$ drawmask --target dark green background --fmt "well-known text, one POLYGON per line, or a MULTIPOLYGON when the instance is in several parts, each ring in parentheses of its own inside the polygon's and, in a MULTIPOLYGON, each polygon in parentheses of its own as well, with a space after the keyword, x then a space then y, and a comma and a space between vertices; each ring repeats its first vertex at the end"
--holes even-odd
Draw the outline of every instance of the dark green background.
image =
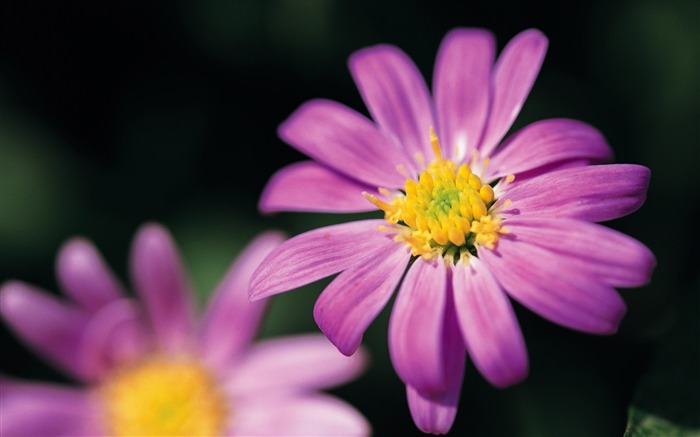
MULTIPOLYGON (((455 26, 477 26, 494 30, 500 48, 519 31, 535 26, 551 39, 543 69, 514 128, 543 118, 572 116, 597 126, 607 136, 619 162, 644 164, 653 170, 648 200, 639 212, 608 224, 647 243, 659 260, 650 286, 621 292, 630 309, 617 335, 603 337, 581 334, 556 326, 515 305, 530 354, 531 374, 525 382, 504 390, 489 386, 468 363, 459 413, 450 436, 622 436, 632 410, 630 435, 697 435, 700 428, 698 255, 700 112, 700 3, 696 1, 472 2, 296 0, 218 1, 65 2, 3 1, 0 12, 0 280, 21 279, 55 292, 54 260, 61 243, 78 234, 94 241, 121 278, 128 284, 127 257, 133 232, 145 221, 159 221, 172 231, 202 298, 212 289, 238 251, 259 231, 274 228, 292 234, 353 217, 289 213, 265 218, 257 212, 257 199, 267 179, 280 167, 303 157, 276 137, 277 125, 305 100, 318 97, 334 99, 367 113, 345 65, 354 50, 378 43, 394 43, 406 51, 429 79, 440 39, 455 26)), ((334 391, 367 415, 378 437, 421 435, 408 414, 403 387, 388 361, 386 338, 388 307, 370 327, 365 337, 373 364, 361 378, 334 391)), ((311 311, 325 280, 274 298, 261 336, 317 331, 311 311)), ((18 377, 64 381, 64 377, 35 357, 2 326, 2 371, 18 377)))

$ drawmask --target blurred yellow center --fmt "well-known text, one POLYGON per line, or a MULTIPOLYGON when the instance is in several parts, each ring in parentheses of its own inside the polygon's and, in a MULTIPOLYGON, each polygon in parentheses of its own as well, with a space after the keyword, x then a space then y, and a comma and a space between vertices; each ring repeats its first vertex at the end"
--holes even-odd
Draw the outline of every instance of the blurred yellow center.
MULTIPOLYGON (((395 194, 390 204, 371 194, 363 193, 369 201, 385 212, 385 219, 393 226, 389 229, 397 232, 397 239, 406 243, 411 249, 413 255, 430 258, 439 254, 453 261, 460 258, 465 259, 472 254, 476 254, 476 249, 480 244, 492 250, 502 232, 501 219, 494 216, 490 209, 494 202, 494 190, 489 184, 482 184, 480 179, 467 164, 456 165, 453 161, 443 158, 435 131, 431 130, 431 142, 435 158, 420 175, 418 180, 406 179, 404 193, 395 194)), ((388 190, 380 189, 381 194, 392 196, 388 190)))
POLYGON ((211 375, 198 361, 189 358, 154 356, 135 365, 118 370, 100 388, 99 393, 103 402, 108 434, 116 436, 214 436, 223 434, 229 407, 211 375))

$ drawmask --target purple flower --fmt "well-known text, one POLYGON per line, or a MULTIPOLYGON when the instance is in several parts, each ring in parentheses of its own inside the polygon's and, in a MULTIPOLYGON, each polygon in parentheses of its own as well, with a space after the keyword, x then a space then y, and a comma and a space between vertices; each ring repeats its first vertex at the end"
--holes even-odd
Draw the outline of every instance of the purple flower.
POLYGON ((654 256, 641 242, 596 223, 617 218, 637 210, 644 202, 651 172, 640 165, 610 164, 613 154, 601 132, 584 122, 568 119, 547 119, 529 125, 503 139, 523 105, 543 62, 548 42, 543 34, 531 28, 513 37, 495 61, 495 36, 481 29, 456 28, 447 34, 439 47, 433 77, 432 97, 419 71, 406 54, 394 46, 380 45, 359 50, 349 58, 349 68, 373 120, 337 102, 319 99, 304 103, 279 127, 280 138, 314 160, 295 163, 275 173, 264 189, 259 206, 264 213, 283 211, 360 212, 382 209, 385 219, 363 220, 316 229, 289 239, 266 258, 252 276, 250 296, 255 301, 338 273, 315 303, 314 316, 319 327, 344 355, 354 354, 366 329, 399 288, 389 321, 389 351, 395 370, 407 387, 408 404, 416 425, 425 432, 447 433, 457 412, 466 351, 482 375, 494 386, 505 387, 523 380, 529 371, 525 344, 509 298, 557 324, 586 333, 614 334, 627 308, 615 287, 637 287, 648 283, 655 264, 654 256))
POLYGON ((249 303, 247 293, 248 279, 263 257, 275 250, 284 239, 278 232, 265 232, 254 239, 231 267, 211 297, 201 319, 196 319, 191 288, 173 239, 161 225, 147 224, 140 229, 134 240, 130 267, 139 300, 129 296, 91 243, 78 237, 62 247, 56 264, 59 283, 71 301, 61 300, 20 281, 5 282, 0 291, 0 312, 6 323, 30 346, 80 383, 81 387, 20 380, 3 376, 1 388, 2 421, 0 434, 9 436, 122 435, 370 435, 369 423, 353 406, 319 390, 336 386, 357 377, 366 365, 366 353, 350 358, 341 355, 321 333, 267 339, 252 343, 266 307, 263 302, 249 303))

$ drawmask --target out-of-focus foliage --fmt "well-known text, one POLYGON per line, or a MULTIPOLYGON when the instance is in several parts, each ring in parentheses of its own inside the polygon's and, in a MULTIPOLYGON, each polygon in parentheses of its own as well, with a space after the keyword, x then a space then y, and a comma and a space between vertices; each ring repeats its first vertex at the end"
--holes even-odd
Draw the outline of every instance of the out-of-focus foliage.
POLYGON ((700 305, 700 296, 697 292, 699 283, 697 283, 694 292, 685 293, 679 304, 678 321, 663 337, 656 341, 655 354, 647 372, 641 379, 636 387, 629 413, 629 419, 625 437, 670 436, 687 437, 700 435, 700 368, 698 364, 700 360, 700 320, 697 316, 700 305))

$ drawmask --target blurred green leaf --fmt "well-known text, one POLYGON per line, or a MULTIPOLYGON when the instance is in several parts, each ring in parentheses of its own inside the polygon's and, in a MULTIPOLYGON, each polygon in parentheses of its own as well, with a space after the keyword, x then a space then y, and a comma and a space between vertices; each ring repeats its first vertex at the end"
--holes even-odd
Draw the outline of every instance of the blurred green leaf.
POLYGON ((683 427, 650 413, 632 406, 630 409, 630 421, 623 437, 688 437, 700 435, 700 430, 696 428, 691 428, 683 427))
POLYGON ((205 201, 188 203, 188 210, 180 213, 173 219, 171 229, 181 249, 186 266, 196 291, 198 304, 202 307, 230 267, 247 245, 261 232, 265 229, 253 220, 250 216, 231 209, 213 207, 205 201))
POLYGON ((2 137, 0 144, 0 240, 5 250, 12 251, 14 256, 34 250, 51 250, 46 243, 60 238, 61 228, 69 216, 76 217, 81 212, 76 200, 81 189, 76 179, 80 174, 70 154, 65 152, 65 145, 61 143, 57 135, 29 114, 24 114, 12 108, 2 107, 0 111, 0 130, 2 137))
POLYGON ((647 372, 637 387, 629 413, 626 437, 663 436, 700 436, 700 346, 698 342, 700 335, 700 321, 697 317, 697 310, 700 306, 700 284, 695 284, 680 295, 678 303, 679 312, 676 322, 656 344, 654 358, 647 372))

